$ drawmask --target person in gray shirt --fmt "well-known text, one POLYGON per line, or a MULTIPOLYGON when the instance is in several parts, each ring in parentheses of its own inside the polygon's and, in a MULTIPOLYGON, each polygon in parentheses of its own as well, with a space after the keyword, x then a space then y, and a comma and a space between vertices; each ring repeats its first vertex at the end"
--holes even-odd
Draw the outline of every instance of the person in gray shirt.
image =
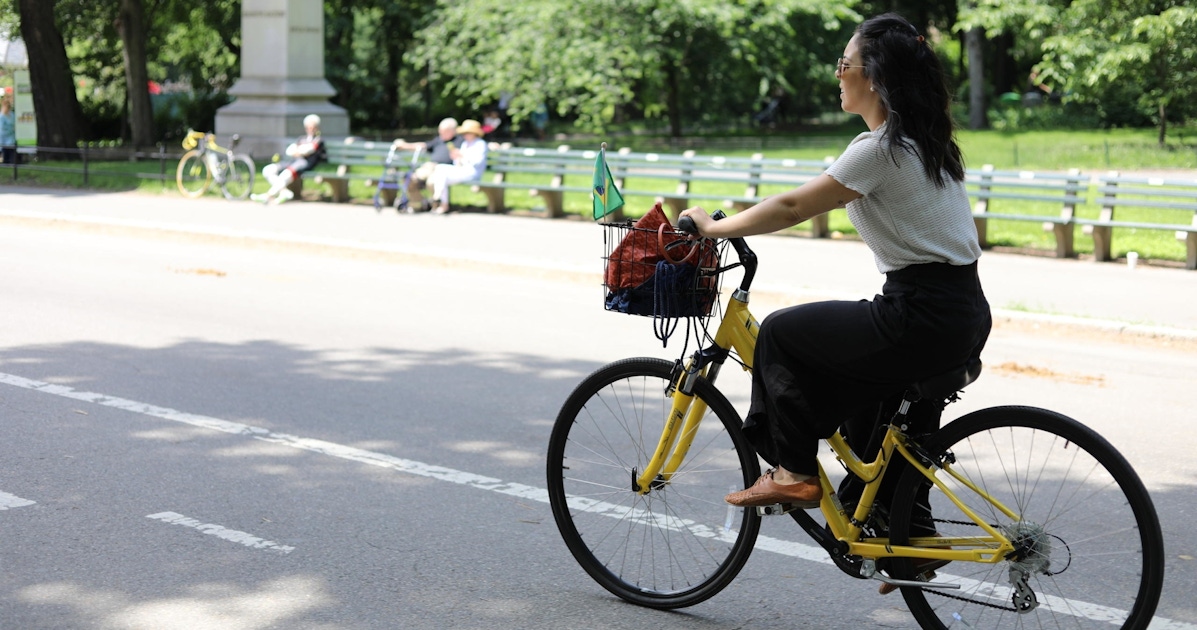
MULTIPOLYGON (((978 358, 991 330, 992 316, 979 279, 977 262, 981 252, 964 184, 965 169, 949 110, 951 98, 938 57, 913 25, 894 13, 868 19, 857 28, 836 65, 842 110, 861 116, 870 130, 859 135, 824 174, 723 220, 715 221, 699 206, 681 213, 694 219, 702 236, 725 238, 775 232, 842 206, 873 255, 879 271, 886 277, 881 294, 870 300, 808 303, 776 311, 762 321, 755 349, 751 404, 743 429, 759 455, 773 467, 750 488, 727 495, 726 500, 737 507, 788 503, 815 508, 822 497, 816 457, 819 440, 842 428, 850 446, 858 453, 873 453, 867 447, 877 425, 912 383, 962 367, 978 358)), ((942 401, 921 401, 911 415, 915 435, 938 429, 942 401)), ((848 484, 839 493, 847 504, 860 494, 848 484)), ((927 513, 916 536, 935 534, 927 513)), ((882 487, 878 499, 886 503, 893 489, 882 487)), ((900 470, 889 470, 885 482, 900 478, 900 470)), ((818 273, 819 269, 800 269, 794 273, 818 273)))

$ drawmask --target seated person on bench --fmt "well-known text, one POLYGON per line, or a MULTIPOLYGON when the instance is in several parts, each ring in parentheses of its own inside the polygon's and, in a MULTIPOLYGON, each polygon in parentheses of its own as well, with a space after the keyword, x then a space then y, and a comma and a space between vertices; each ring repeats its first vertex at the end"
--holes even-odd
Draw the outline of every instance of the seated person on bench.
POLYGON ((306 134, 287 147, 285 152, 288 157, 286 161, 269 164, 263 168, 262 174, 272 186, 266 193, 252 195, 251 199, 266 203, 273 201, 279 203, 292 199, 295 194, 287 187, 305 172, 318 165, 326 156, 325 147, 320 131, 320 117, 314 114, 305 117, 303 122, 306 134))
POLYGON ((453 159, 453 164, 437 164, 428 180, 433 192, 433 201, 431 211, 436 214, 443 214, 449 211, 449 187, 454 184, 479 180, 485 170, 488 147, 483 137, 482 125, 476 120, 463 121, 458 130, 463 139, 459 147, 450 147, 450 153, 453 159))
POLYGON ((425 142, 407 142, 401 139, 397 140, 393 143, 396 148, 404 150, 421 150, 427 155, 428 161, 418 167, 409 180, 407 192, 408 204, 404 211, 428 210, 431 206, 431 202, 423 198, 423 190, 432 174, 438 164, 453 164, 453 158, 450 153, 450 148, 461 146, 462 139, 458 134, 458 121, 452 117, 443 119, 439 124, 437 137, 425 142))

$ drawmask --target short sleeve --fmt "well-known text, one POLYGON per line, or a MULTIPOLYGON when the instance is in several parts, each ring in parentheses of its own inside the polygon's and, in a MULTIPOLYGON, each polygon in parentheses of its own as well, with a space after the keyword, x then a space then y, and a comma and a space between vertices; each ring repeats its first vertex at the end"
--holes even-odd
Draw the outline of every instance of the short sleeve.
POLYGON ((892 166, 886 163, 888 152, 874 132, 866 132, 857 136, 841 155, 825 172, 844 186, 863 195, 868 195, 884 185, 892 172, 892 166))

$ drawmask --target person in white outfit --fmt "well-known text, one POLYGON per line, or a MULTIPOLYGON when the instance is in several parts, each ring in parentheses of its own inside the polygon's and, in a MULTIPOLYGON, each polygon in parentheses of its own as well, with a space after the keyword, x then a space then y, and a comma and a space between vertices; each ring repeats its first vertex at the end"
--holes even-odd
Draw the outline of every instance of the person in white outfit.
POLYGON ((287 187, 304 172, 310 170, 320 163, 325 157, 325 147, 320 132, 320 116, 312 114, 304 118, 305 135, 299 138, 285 149, 288 161, 268 164, 262 171, 263 175, 272 186, 266 193, 254 194, 251 199, 265 203, 274 202, 279 203, 292 199, 294 193, 287 187))
POLYGON ((453 164, 438 164, 428 180, 432 190, 433 203, 432 213, 443 214, 449 211, 449 187, 454 184, 479 180, 485 170, 488 147, 483 137, 484 133, 482 126, 477 120, 467 119, 456 130, 463 140, 460 147, 450 146, 449 150, 453 160, 453 164))

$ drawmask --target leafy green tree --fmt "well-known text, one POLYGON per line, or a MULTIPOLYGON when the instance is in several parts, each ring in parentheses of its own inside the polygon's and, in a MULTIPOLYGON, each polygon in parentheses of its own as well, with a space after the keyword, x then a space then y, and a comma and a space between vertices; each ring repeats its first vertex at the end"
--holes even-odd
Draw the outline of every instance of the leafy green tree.
POLYGON ((348 110, 356 127, 378 128, 398 126, 404 117, 402 109, 405 91, 419 92, 420 85, 415 72, 405 72, 403 57, 417 30, 435 7, 435 0, 325 0, 325 76, 337 91, 335 102, 348 110))
POLYGON ((831 85, 832 51, 841 47, 843 25, 859 17, 842 3, 819 0, 755 0, 733 3, 716 0, 599 0, 583 3, 563 3, 552 0, 480 0, 440 1, 434 22, 418 34, 418 44, 406 57, 411 66, 427 68, 430 77, 458 107, 472 111, 497 100, 505 90, 514 93, 509 112, 517 123, 531 115, 542 103, 548 103, 559 117, 571 119, 582 128, 601 129, 632 117, 667 120, 671 135, 681 135, 683 120, 706 119, 727 112, 750 113, 756 106, 762 83, 795 90, 810 83, 831 85), (795 31, 796 25, 819 24, 815 33, 795 31))
POLYGON ((1184 0, 1077 0, 1063 12, 1059 31, 1044 42, 1044 59, 1041 65, 1042 75, 1060 85, 1077 101, 1103 107, 1111 94, 1128 93, 1135 94, 1134 104, 1139 114, 1155 121, 1159 131, 1159 144, 1164 146, 1169 118, 1181 119, 1197 99, 1197 9, 1184 0))
POLYGON ((206 0, 202 2, 187 2, 180 0, 163 0, 152 15, 153 21, 149 32, 150 66, 151 78, 160 81, 173 80, 187 83, 198 94, 205 95, 227 91, 239 76, 239 59, 241 52, 241 0, 206 0))

